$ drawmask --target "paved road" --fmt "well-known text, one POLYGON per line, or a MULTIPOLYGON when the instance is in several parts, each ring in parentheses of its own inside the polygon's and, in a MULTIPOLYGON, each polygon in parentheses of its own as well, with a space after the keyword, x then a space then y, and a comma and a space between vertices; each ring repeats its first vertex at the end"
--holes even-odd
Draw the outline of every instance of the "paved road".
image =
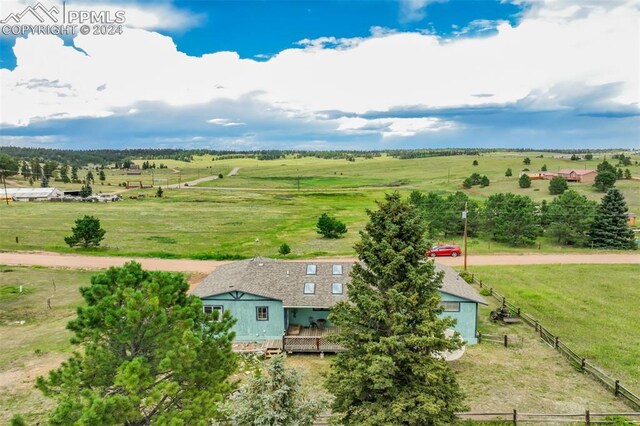
MULTIPOLYGON (((467 264, 471 266, 494 265, 560 264, 636 264, 640 265, 640 254, 532 254, 510 255, 483 255, 469 256, 467 264)), ((85 269, 103 269, 112 266, 121 266, 132 258, 126 257, 79 255, 72 255, 47 252, 0 252, 0 265, 14 265, 58 267, 85 269)), ((134 258, 133 259, 141 263, 145 269, 199 273, 209 273, 219 266, 230 262, 228 261, 206 261, 185 259, 134 258)), ((464 260, 460 258, 437 258, 437 262, 451 266, 462 266, 464 260)), ((347 261, 355 261, 354 257, 314 258, 318 262, 347 261)), ((309 259, 305 259, 298 262, 305 262, 309 259)))

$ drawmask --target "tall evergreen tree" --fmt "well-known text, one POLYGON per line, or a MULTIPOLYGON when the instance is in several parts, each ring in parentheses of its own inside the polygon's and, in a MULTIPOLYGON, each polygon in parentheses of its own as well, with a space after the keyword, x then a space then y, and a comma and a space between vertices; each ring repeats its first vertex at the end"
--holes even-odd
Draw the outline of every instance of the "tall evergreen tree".
POLYGON ((26 179, 29 178, 31 174, 31 171, 29 165, 27 161, 23 161, 21 167, 21 174, 25 180, 26 179))
POLYGON ((587 234, 594 219, 597 203, 588 199, 582 195, 573 190, 567 190, 551 202, 548 207, 547 216, 549 223, 547 233, 551 236, 557 239, 559 243, 567 245, 585 245, 589 239, 587 234))
POLYGON ((623 195, 617 188, 611 188, 603 198, 597 209, 596 214, 589 233, 590 243, 594 247, 600 248, 623 249, 637 249, 637 245, 634 240, 634 234, 627 222, 627 205, 623 195))
POLYGON ((61 180, 65 183, 69 183, 70 181, 69 175, 68 174, 69 170, 69 166, 66 164, 62 164, 60 167, 60 176, 61 180))
POLYGON ((442 275, 435 272, 433 262, 423 262, 426 245, 424 240, 425 226, 414 207, 394 193, 378 204, 378 211, 367 211, 370 221, 361 232, 361 241, 354 246, 361 263, 354 265, 349 286, 348 301, 337 302, 330 315, 330 320, 341 329, 335 340, 347 350, 337 355, 327 381, 328 389, 335 395, 333 410, 339 417, 342 425, 448 425, 454 422, 455 412, 463 409, 463 398, 454 373, 438 353, 459 348, 462 344, 459 334, 447 339, 444 332, 455 324, 454 320, 437 316, 441 313, 439 289, 442 283, 442 275))
POLYGON ((506 194, 501 193, 490 196, 487 202, 485 210, 485 219, 488 233, 492 240, 506 243, 513 246, 529 245, 534 244, 537 237, 540 233, 540 222, 536 212, 536 207, 531 199, 527 196, 522 196, 509 193, 506 194))
POLYGON ((74 333, 72 342, 81 346, 62 366, 50 373, 48 379, 38 377, 37 387, 58 403, 48 420, 51 425, 113 425, 140 426, 153 424, 166 425, 207 425, 217 413, 217 404, 232 389, 227 379, 235 369, 235 358, 231 348, 233 334, 230 330, 234 322, 227 310, 217 321, 211 321, 203 311, 201 301, 196 297, 187 295, 189 285, 182 275, 163 272, 149 272, 142 270, 140 264, 129 262, 121 268, 112 268, 93 277, 90 286, 80 288, 85 303, 78 308, 77 315, 66 327, 74 333))
POLYGON ((47 176, 43 174, 42 175, 40 185, 42 188, 46 188, 49 187, 49 180, 47 176))
POLYGON ((78 173, 78 167, 75 165, 73 165, 71 169, 71 178, 72 182, 76 183, 79 182, 78 173))

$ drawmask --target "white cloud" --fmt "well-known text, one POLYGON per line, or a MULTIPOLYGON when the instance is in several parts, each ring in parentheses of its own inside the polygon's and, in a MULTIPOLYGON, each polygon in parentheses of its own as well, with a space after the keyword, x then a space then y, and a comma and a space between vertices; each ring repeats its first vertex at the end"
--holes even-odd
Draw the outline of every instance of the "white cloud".
POLYGON ((222 118, 214 118, 206 121, 211 124, 227 127, 234 126, 240 126, 245 125, 245 123, 239 122, 234 122, 228 119, 222 118))
POLYGON ((417 21, 421 20, 426 16, 425 9, 430 3, 445 2, 449 0, 401 0, 400 17, 402 21, 409 22, 417 21))
MULTIPOLYGON (((142 108, 145 102, 156 102, 176 107, 202 105, 209 102, 253 98, 297 120, 330 121, 330 110, 350 115, 406 108, 433 110, 445 108, 492 106, 517 104, 530 110, 577 108, 583 103, 585 93, 595 96, 605 105, 637 108, 640 101, 638 21, 640 14, 634 0, 599 6, 587 2, 588 12, 576 15, 575 4, 564 0, 540 0, 516 28, 502 22, 491 37, 443 41, 430 34, 379 31, 368 38, 309 40, 303 41, 306 47, 285 50, 262 62, 241 58, 234 52, 218 52, 194 58, 178 51, 171 38, 147 30, 127 28, 122 36, 77 36, 74 43, 81 51, 64 45, 58 37, 34 36, 17 40, 14 50, 19 64, 14 71, 0 69, 0 123, 6 126, 24 126, 38 120, 73 117, 104 117, 142 108), (606 91, 598 91, 597 87, 611 87, 606 91)), ((453 123, 432 118, 403 119, 390 118, 385 121, 335 121, 335 127, 343 132, 370 132, 391 137, 456 128, 453 123)), ((240 113, 234 121, 216 118, 210 124, 221 126, 238 125, 245 121, 240 113)))
POLYGON ((368 119, 357 117, 343 117, 337 120, 338 125, 337 130, 349 133, 364 134, 375 134, 379 133, 384 137, 405 137, 414 136, 419 133, 434 132, 456 128, 455 123, 431 117, 407 118, 390 118, 368 119))

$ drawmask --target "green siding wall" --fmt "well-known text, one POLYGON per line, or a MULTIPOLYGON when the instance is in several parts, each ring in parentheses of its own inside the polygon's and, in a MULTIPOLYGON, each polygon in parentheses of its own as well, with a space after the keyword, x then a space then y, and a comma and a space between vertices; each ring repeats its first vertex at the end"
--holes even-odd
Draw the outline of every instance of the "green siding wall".
MULTIPOLYGON (((288 324, 297 324, 305 326, 309 326, 309 316, 316 320, 322 318, 327 319, 329 311, 315 311, 311 308, 290 308, 284 309, 282 302, 250 294, 245 294, 238 299, 239 294, 234 292, 208 297, 202 300, 203 305, 222 306, 225 311, 229 310, 237 321, 233 329, 236 334, 236 341, 263 341, 267 339, 277 339, 281 338, 288 324), (257 306, 269 306, 269 321, 256 321, 256 310, 257 306)), ((454 318, 457 322, 454 328, 468 344, 477 344, 476 332, 478 308, 477 303, 441 292, 442 301, 460 302, 460 312, 444 312, 440 315, 454 318)))
POLYGON ((241 298, 235 300, 232 293, 223 294, 209 297, 202 300, 203 305, 222 306, 225 311, 229 311, 237 321, 232 330, 236 333, 236 340, 241 341, 254 341, 258 342, 270 339, 278 339, 282 338, 285 328, 284 308, 281 301, 266 298, 245 293, 241 298), (256 306, 267 306, 269 309, 269 321, 258 321, 256 317, 256 306))
POLYGON ((454 328, 468 344, 472 345, 477 343, 476 333, 477 319, 477 311, 478 313, 477 303, 455 296, 445 293, 441 293, 443 302, 460 302, 460 312, 443 312, 440 316, 448 316, 457 320, 456 324, 454 328))

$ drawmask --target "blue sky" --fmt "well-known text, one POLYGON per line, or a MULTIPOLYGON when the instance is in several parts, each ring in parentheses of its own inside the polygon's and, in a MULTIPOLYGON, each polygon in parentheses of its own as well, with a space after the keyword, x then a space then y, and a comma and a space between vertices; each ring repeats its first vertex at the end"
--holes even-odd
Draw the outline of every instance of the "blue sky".
MULTIPOLYGON (((0 144, 76 148, 170 147, 226 149, 363 149, 451 147, 501 147, 592 148, 640 146, 638 8, 633 0, 527 0, 243 1, 110 1, 98 6, 69 0, 68 7, 125 10, 128 19, 122 36, 79 36, 62 40, 54 36, 0 37, 0 144)), ((32 3, 19 0, 2 3, 1 18, 32 3)))

